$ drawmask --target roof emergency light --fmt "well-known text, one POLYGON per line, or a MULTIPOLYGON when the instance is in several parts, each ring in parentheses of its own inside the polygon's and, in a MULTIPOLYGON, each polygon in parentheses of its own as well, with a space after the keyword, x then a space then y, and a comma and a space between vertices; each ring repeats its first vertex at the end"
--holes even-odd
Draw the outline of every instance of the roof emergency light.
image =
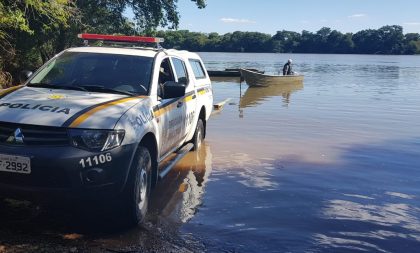
POLYGON ((163 38, 152 37, 134 36, 126 36, 114 35, 94 34, 84 33, 82 34, 78 34, 78 38, 80 38, 86 40, 96 40, 105 41, 118 42, 135 43, 139 42, 148 43, 157 43, 164 42, 163 38))

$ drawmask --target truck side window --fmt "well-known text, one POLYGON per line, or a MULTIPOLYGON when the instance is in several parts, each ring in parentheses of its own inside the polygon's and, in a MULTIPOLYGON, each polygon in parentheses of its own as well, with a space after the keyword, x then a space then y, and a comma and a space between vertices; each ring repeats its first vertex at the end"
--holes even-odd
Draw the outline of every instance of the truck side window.
POLYGON ((196 79, 201 79, 206 78, 206 77, 203 66, 202 65, 200 61, 196 59, 189 59, 189 61, 193 70, 193 72, 195 76, 196 79))
POLYGON ((177 78, 178 79, 178 83, 181 84, 187 85, 188 83, 188 78, 186 70, 185 63, 181 60, 177 58, 172 58, 172 60, 177 78))
POLYGON ((163 85, 165 82, 172 81, 176 82, 175 81, 174 75, 170 64, 169 58, 165 58, 162 62, 160 66, 159 73, 159 80, 158 78, 159 83, 158 90, 157 92, 159 97, 162 97, 163 93, 163 85))
POLYGON ((170 81, 175 81, 175 80, 170 64, 169 58, 167 58, 163 60, 160 66, 159 77, 159 84, 163 85, 165 82, 170 81))

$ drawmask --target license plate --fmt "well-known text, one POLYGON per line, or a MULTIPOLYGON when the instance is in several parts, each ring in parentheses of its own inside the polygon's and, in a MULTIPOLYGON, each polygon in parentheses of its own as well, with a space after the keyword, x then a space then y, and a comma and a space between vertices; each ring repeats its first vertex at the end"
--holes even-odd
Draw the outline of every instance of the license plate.
POLYGON ((10 155, 0 154, 0 171, 16 173, 30 174, 31 172, 30 159, 31 158, 27 157, 10 155))

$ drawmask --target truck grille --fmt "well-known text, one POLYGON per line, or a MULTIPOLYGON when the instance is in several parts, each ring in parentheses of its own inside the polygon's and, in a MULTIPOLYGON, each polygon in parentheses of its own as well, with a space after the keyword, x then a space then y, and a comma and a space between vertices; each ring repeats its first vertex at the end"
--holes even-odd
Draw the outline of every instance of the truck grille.
POLYGON ((30 125, 13 123, 5 122, 0 122, 0 144, 21 145, 30 145, 53 146, 63 146, 69 144, 69 140, 66 128, 45 126, 30 125), (15 132, 19 128, 23 136, 23 144, 15 142, 8 142, 9 137, 14 136, 15 132))

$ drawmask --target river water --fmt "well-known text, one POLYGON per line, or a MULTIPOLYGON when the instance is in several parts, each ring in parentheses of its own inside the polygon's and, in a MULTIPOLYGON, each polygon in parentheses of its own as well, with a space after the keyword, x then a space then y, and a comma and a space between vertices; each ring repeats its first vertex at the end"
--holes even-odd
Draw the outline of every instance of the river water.
POLYGON ((183 182, 189 186, 172 209, 164 217, 178 224, 179 231, 184 238, 201 241, 210 252, 334 252, 360 251, 381 252, 416 252, 420 246, 420 56, 314 55, 200 53, 208 69, 217 70, 238 67, 256 68, 271 73, 277 73, 287 59, 293 58, 294 70, 305 75, 304 84, 284 87, 250 88, 234 78, 213 80, 215 102, 230 98, 223 110, 214 114, 208 123, 206 144, 199 159, 192 157, 186 159, 176 170, 190 169, 183 182))

